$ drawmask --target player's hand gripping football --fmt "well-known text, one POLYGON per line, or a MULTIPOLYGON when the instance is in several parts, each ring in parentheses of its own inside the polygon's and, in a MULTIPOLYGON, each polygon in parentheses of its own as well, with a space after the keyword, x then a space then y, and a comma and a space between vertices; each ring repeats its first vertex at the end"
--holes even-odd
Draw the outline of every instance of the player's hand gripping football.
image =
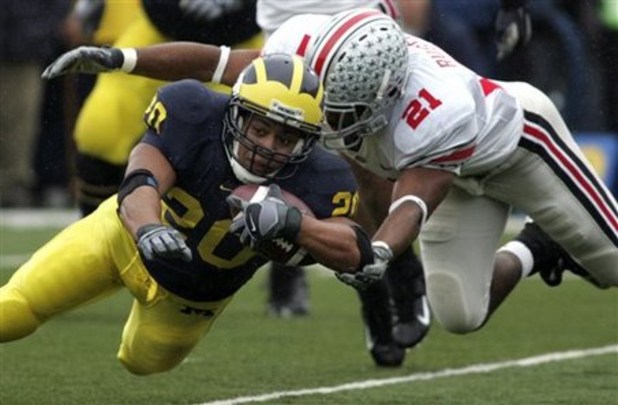
POLYGON ((171 259, 179 259, 188 262, 192 260, 192 253, 190 249, 186 244, 180 233, 175 229, 159 224, 149 224, 141 227, 137 230, 137 245, 139 250, 147 260, 152 260, 156 258, 171 259))
POLYGON ((360 272, 352 273, 346 273, 336 272, 335 275, 342 282, 362 291, 366 290, 370 285, 382 278, 388 267, 389 263, 393 258, 393 254, 390 248, 384 243, 372 243, 372 247, 374 258, 374 262, 364 266, 360 272))
POLYGON ((123 64, 124 60, 124 56, 121 50, 117 48, 112 48, 89 46, 82 46, 65 53, 59 57, 46 68, 42 74, 42 78, 46 79, 50 79, 71 73, 81 73, 94 74, 119 69, 123 64))
POLYGON ((256 202, 249 202, 231 194, 226 201, 231 207, 242 211, 243 215, 238 215, 230 226, 230 232, 239 236, 241 243, 258 251, 262 242, 282 237, 291 242, 295 241, 300 229, 302 214, 299 209, 283 201, 281 189, 275 184, 271 184, 264 199, 256 202))
POLYGON ((516 49, 523 47, 530 39, 532 34, 532 29, 530 16, 526 7, 517 7, 513 8, 508 8, 500 9, 496 19, 495 28, 497 51, 497 56, 498 60, 502 60, 516 49))

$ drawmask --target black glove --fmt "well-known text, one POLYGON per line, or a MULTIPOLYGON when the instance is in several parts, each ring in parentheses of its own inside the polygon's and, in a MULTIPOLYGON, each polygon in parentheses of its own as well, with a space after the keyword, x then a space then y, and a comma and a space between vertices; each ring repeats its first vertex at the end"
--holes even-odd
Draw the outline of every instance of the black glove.
POLYGON ((152 260, 156 258, 173 259, 180 259, 186 262, 192 261, 192 253, 179 232, 175 229, 159 224, 149 224, 141 227, 137 230, 137 236, 138 240, 137 245, 139 250, 147 260, 152 260))
POLYGON ((290 242, 294 242, 300 230, 302 215, 299 209, 284 202, 279 185, 271 184, 264 199, 258 202, 248 202, 233 195, 229 196, 226 201, 234 208, 242 210, 242 214, 235 218, 230 227, 230 232, 239 235, 240 242, 257 250, 262 242, 282 237, 290 242))
POLYGON ((341 281, 361 291, 365 290, 372 284, 382 278, 388 267, 389 263, 393 258, 393 254, 390 248, 384 243, 373 243, 372 247, 374 258, 373 263, 365 265, 360 272, 352 273, 347 273, 335 272, 335 276, 341 281))
POLYGON ((198 22, 210 22, 219 18, 223 15, 237 11, 243 6, 242 2, 245 0, 180 0, 178 6, 185 17, 198 22))
POLYGON ((497 56, 498 60, 502 60, 514 50, 522 47, 530 40, 532 33, 532 28, 530 16, 525 6, 512 8, 501 8, 496 19, 495 28, 497 51, 497 56))
POLYGON ((59 57, 46 68, 41 77, 45 79, 50 79, 70 73, 79 73, 94 74, 119 69, 123 64, 124 60, 124 56, 121 50, 117 48, 98 47, 90 46, 82 46, 65 53, 59 57))

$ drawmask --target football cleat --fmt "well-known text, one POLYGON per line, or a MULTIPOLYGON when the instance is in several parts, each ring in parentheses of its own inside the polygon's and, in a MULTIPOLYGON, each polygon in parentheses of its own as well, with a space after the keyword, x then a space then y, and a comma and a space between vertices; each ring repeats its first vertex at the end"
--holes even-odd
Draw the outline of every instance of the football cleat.
POLYGON ((386 274, 386 279, 394 305, 395 313, 395 319, 392 333, 394 341, 403 348, 412 348, 421 342, 428 333, 431 322, 431 315, 427 301, 424 277, 422 266, 411 247, 390 264, 386 274))
POLYGON ((402 347, 407 348, 412 348, 421 342, 427 334, 430 328, 431 318, 430 312, 426 297, 425 295, 415 298, 412 304, 414 314, 412 319, 406 320, 403 316, 399 316, 393 327, 393 338, 396 343, 402 347))
POLYGON ((392 342, 388 344, 375 344, 370 351, 372 358, 376 364, 381 367, 400 367, 403 362, 405 358, 405 349, 401 348, 398 344, 392 342))
POLYGON ((361 300, 361 311, 364 324, 366 346, 369 352, 376 365, 383 367, 399 367, 403 362, 405 358, 405 349, 400 347, 393 339, 392 333, 393 317, 393 310, 386 283, 383 279, 374 283, 363 291, 357 291, 361 300))
POLYGON ((559 245, 554 241, 534 222, 527 222, 521 232, 515 239, 521 242, 529 248, 532 254, 534 262, 533 268, 530 275, 538 273, 544 282, 552 288, 561 284, 564 272, 568 270, 598 288, 604 289, 585 269, 575 262, 569 254, 559 245))

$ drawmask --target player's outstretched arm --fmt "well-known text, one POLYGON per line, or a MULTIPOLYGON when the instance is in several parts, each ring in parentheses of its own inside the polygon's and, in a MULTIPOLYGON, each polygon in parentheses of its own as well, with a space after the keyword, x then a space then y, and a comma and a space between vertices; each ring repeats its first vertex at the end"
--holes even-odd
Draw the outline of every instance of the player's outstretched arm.
POLYGON ((94 74, 117 71, 168 81, 192 78, 205 82, 213 81, 233 85, 239 73, 259 54, 259 50, 236 50, 229 52, 228 48, 191 42, 171 42, 140 48, 113 48, 90 46, 82 46, 67 52, 59 57, 46 68, 42 75, 43 79, 52 79, 63 75, 79 73, 88 74, 94 74))

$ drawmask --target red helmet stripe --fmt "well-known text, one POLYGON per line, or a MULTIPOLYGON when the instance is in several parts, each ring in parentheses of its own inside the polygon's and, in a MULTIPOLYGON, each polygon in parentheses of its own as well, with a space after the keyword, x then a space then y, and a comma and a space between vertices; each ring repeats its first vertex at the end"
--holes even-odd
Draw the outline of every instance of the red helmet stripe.
POLYGON ((363 12, 353 16, 342 24, 330 37, 317 56, 312 62, 314 69, 321 78, 323 68, 330 53, 335 44, 355 26, 359 22, 368 17, 375 16, 382 16, 383 14, 376 10, 372 10, 363 12))
POLYGON ((303 57, 304 57, 309 43, 311 38, 311 36, 307 34, 305 34, 302 39, 296 51, 296 55, 303 57))

